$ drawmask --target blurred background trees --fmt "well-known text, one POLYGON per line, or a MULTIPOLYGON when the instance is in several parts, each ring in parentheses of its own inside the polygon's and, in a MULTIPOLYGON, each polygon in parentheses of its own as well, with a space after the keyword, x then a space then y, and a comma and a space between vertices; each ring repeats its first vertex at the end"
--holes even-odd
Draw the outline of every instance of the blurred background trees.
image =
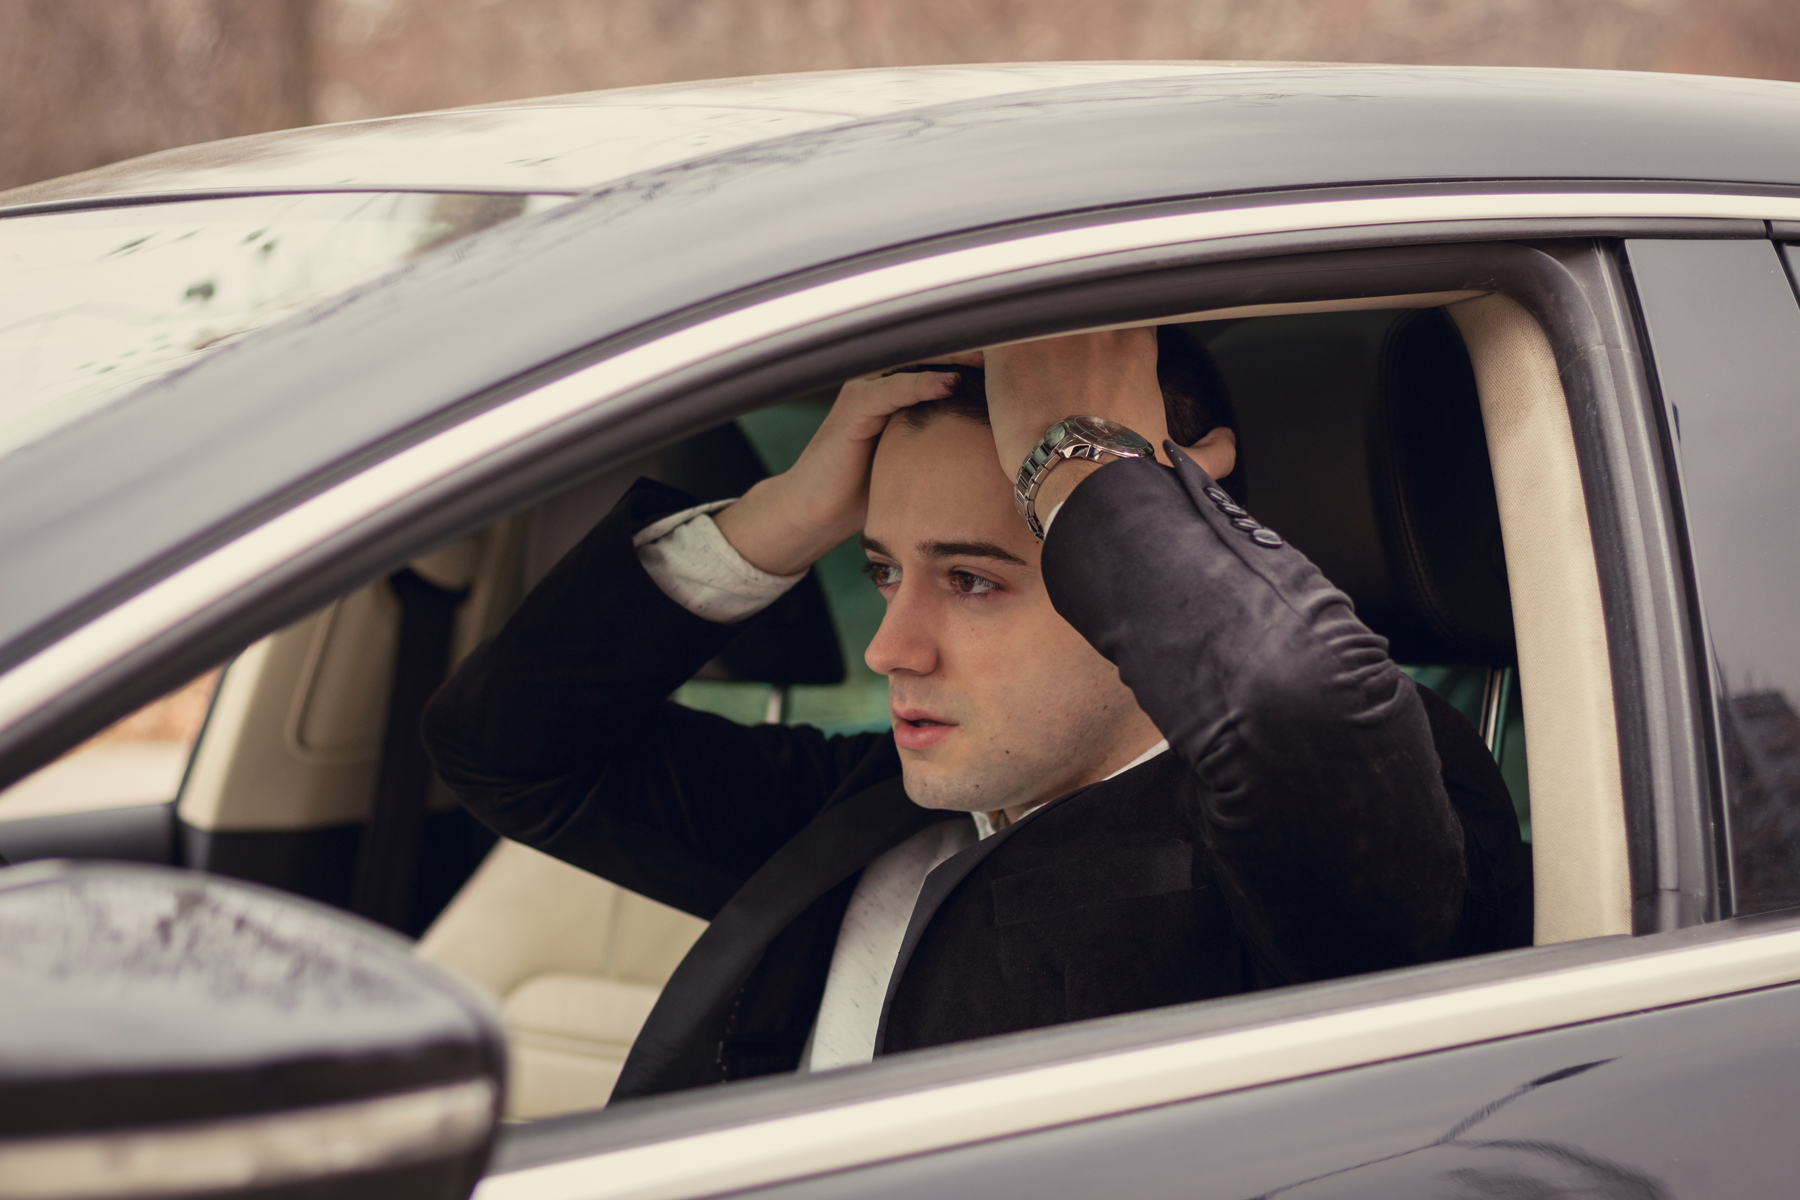
POLYGON ((346 120, 537 95, 686 79, 879 65, 1063 59, 1249 59, 1568 66, 1800 78, 1800 25, 1792 0, 471 0, 469 0, 0 0, 0 189, 172 146, 314 122, 346 120))

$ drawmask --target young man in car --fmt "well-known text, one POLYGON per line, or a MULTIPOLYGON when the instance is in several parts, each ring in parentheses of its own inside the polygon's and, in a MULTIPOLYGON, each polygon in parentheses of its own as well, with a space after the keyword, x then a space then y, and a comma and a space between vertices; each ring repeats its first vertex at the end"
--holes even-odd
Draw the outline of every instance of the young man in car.
POLYGON ((1052 339, 960 357, 961 372, 913 369, 851 381, 795 466, 721 507, 643 480, 530 595, 504 630, 462 665, 427 713, 427 738, 442 775, 495 830, 712 922, 666 987, 623 1069, 615 1099, 766 1073, 847 1065, 887 1052, 1518 945, 1529 939, 1528 875, 1507 790, 1468 723, 1401 673, 1340 592, 1218 486, 1236 463, 1234 431, 1205 417, 1210 363, 1176 331, 1130 330, 1052 339), (829 738, 807 727, 742 727, 665 699, 831 547, 858 530, 888 611, 865 657, 889 681, 893 733, 829 738), (966 368, 985 369, 985 405, 966 368))

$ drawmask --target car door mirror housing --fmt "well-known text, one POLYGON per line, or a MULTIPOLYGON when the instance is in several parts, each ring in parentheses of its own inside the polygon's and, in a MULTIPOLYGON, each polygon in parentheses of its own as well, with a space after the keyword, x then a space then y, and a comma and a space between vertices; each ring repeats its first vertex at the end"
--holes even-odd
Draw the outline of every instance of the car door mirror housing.
POLYGON ((44 862, 0 869, 0 1178, 4 1195, 38 1199, 201 1195, 459 1198, 469 1194, 485 1166, 498 1123, 505 1064, 501 1030, 490 1004, 472 989, 411 955, 409 943, 370 923, 258 886, 174 868, 107 863, 44 862))

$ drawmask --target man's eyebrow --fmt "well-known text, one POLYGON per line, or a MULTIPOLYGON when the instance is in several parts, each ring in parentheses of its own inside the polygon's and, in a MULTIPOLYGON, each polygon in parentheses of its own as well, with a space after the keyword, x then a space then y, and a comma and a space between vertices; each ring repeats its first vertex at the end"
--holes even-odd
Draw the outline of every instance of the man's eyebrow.
MULTIPOLYGON (((988 558, 1017 565, 1029 565, 1022 559, 994 543, 978 541, 950 541, 928 540, 918 544, 918 550, 924 557, 937 559, 956 557, 988 558)), ((896 557, 881 541, 862 534, 860 541, 865 552, 892 559, 896 557)))
POLYGON ((978 541, 931 541, 920 542, 917 549, 927 558, 973 557, 993 559, 1021 566, 1027 565, 1023 559, 993 543, 978 541))

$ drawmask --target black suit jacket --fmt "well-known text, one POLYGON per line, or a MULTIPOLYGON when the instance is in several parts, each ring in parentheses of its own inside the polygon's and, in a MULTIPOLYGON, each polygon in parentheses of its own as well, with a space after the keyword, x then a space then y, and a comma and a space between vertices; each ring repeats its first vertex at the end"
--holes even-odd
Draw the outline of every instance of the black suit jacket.
MULTIPOLYGON (((1061 510, 1044 550, 1043 574, 1057 610, 1110 659, 1170 742, 1173 752, 1065 797, 942 865, 926 883, 884 1008, 878 1053, 1524 944, 1530 940, 1529 866, 1504 783, 1473 729, 1443 701, 1409 681, 1339 593, 1294 549, 1256 544, 1208 499, 1206 474, 1182 456, 1173 470, 1144 460, 1113 463, 1081 483, 1061 510)), ((933 822, 968 816, 922 809, 906 799, 891 734, 828 737, 808 727, 743 726, 671 703, 666 697, 742 628, 707 623, 668 599, 643 571, 630 541, 636 530, 690 502, 674 490, 642 480, 529 596, 503 630, 466 659, 426 712, 426 738, 441 776, 496 831, 712 922, 666 986, 623 1069, 615 1099, 794 1069, 819 1004, 840 920, 864 865, 933 822)))

